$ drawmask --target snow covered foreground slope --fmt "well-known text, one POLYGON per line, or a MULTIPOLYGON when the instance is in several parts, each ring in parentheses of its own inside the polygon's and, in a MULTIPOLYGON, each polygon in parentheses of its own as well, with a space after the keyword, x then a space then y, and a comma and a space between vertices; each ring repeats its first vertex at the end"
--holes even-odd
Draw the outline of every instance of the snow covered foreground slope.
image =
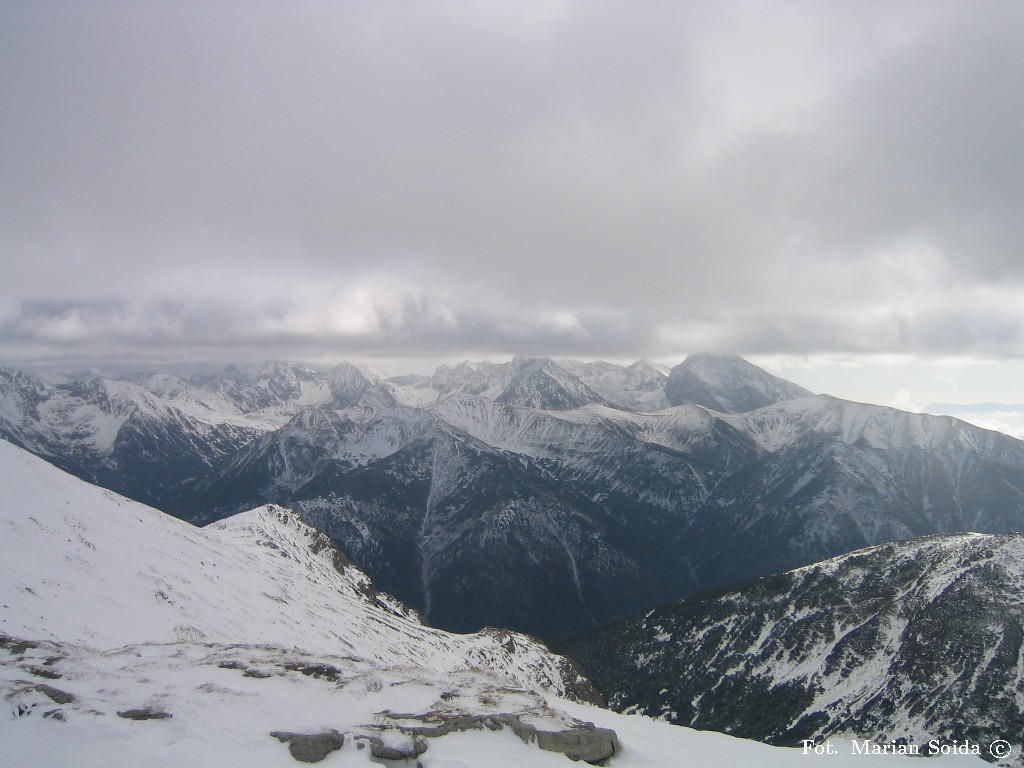
MULTIPOLYGON (((0 698, 0 750, 5 766, 197 765, 236 766, 294 765, 292 753, 323 757, 326 765, 368 765, 371 759, 409 755, 424 767, 570 765, 565 755, 539 747, 560 734, 606 737, 617 731, 622 750, 609 761, 616 766, 730 765, 803 766, 825 758, 830 766, 854 765, 852 757, 822 758, 612 713, 562 697, 577 684, 564 662, 524 636, 494 630, 461 637, 421 626, 399 605, 373 592, 362 573, 340 561, 323 539, 280 508, 263 508, 239 515, 209 529, 198 529, 75 479, 0 440, 0 698)), ((958 756, 942 760, 942 765, 981 765, 974 759, 958 756)), ((886 757, 875 763, 907 766, 905 759, 886 757)))

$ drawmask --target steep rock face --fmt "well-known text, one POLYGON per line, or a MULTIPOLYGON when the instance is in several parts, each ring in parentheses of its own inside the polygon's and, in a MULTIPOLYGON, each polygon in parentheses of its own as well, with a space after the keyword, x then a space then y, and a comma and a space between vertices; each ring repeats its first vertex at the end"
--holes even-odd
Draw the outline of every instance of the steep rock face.
POLYGON ((783 401, 809 396, 810 392, 792 383, 776 377, 738 357, 731 357, 703 354, 692 354, 672 369, 665 385, 665 397, 670 405, 689 403, 700 405, 711 410, 726 413, 742 413, 783 401))
POLYGON ((47 397, 47 388, 42 382, 23 373, 0 365, 0 417, 5 428, 13 432, 40 418, 39 406, 47 397))
POLYGON ((282 428, 261 435, 238 451, 220 466, 215 476, 188 489, 191 498, 202 504, 201 511, 188 518, 194 522, 207 523, 257 503, 285 500, 296 487, 307 482, 333 462, 346 443, 359 438, 359 425, 345 413, 314 407, 300 409, 282 428))
POLYGON ((367 411, 373 411, 397 405, 393 394, 384 383, 368 376, 351 365, 343 363, 327 371, 324 376, 330 392, 330 398, 326 404, 329 408, 338 409, 358 407, 367 411))
POLYGON ((694 542, 686 532, 679 540, 680 549, 690 554, 698 580, 709 587, 811 563, 865 546, 922 535, 963 531, 999 532, 1019 530, 1024 522, 1024 453, 1020 442, 1003 434, 982 430, 950 418, 906 413, 887 408, 851 403, 823 396, 787 402, 727 419, 730 423, 753 437, 766 452, 720 481, 709 493, 708 501, 694 517, 694 526, 702 535, 694 542))
POLYGON ((601 401, 600 397, 587 386, 551 360, 515 358, 512 363, 514 371, 502 393, 495 398, 496 403, 522 407, 549 410, 570 410, 601 401))
POLYGON ((558 360, 558 365, 571 373, 613 407, 629 411, 643 412, 661 410, 669 405, 663 393, 667 377, 667 370, 643 360, 624 366, 602 362, 586 363, 570 360, 558 360))
MULTIPOLYGON (((307 410, 287 426, 254 442, 200 495, 214 507, 213 518, 256 501, 294 504, 381 585, 423 611, 432 623, 461 631, 492 623, 549 636, 691 590, 696 586, 673 543, 681 528, 704 501, 705 488, 721 474, 721 465, 741 461, 731 454, 745 447, 724 441, 717 452, 705 441, 701 447, 713 460, 636 439, 627 428, 482 401, 446 399, 430 410, 392 408, 360 423, 332 411, 307 410), (299 423, 310 415, 315 424, 299 423)), ((740 433, 718 421, 723 434, 735 439, 740 433)))
POLYGON ((1024 534, 981 535, 969 534, 921 538, 862 550, 812 566, 664 605, 641 617, 605 625, 561 643, 559 649, 581 662, 614 708, 661 716, 673 722, 788 745, 842 735, 923 746, 931 739, 987 744, 998 738, 1014 739, 1024 725, 1024 675, 1019 662, 1024 650, 1024 534))
MULTIPOLYGON (((259 365, 231 365, 219 373, 195 376, 175 383, 173 393, 168 393, 172 400, 198 402, 217 412, 228 412, 243 414, 285 406, 305 400, 324 400, 330 390, 318 380, 318 371, 306 366, 280 361, 269 361, 259 365)), ((155 385, 162 388, 167 385, 162 379, 142 381, 143 386, 155 385)))
MULTIPOLYGON (((8 369, 0 370, 0 435, 82 478, 189 519, 202 519, 207 504, 196 495, 213 474, 213 466, 229 462, 258 436, 282 427, 294 433, 317 418, 308 412, 317 408, 323 415, 344 409, 351 418, 360 418, 397 404, 389 387, 345 363, 324 372, 293 364, 273 362, 259 366, 229 367, 224 373, 184 379, 156 374, 132 376, 125 380, 111 380, 91 375, 53 386, 8 369)), ((249 474, 257 489, 274 481, 284 466, 263 464, 263 480, 249 474)), ((263 497, 257 491, 249 499, 263 497)))
POLYGON ((292 492, 291 499, 304 516, 329 534, 353 559, 366 567, 383 587, 416 605, 432 623, 461 632, 489 624, 539 632, 591 623, 593 609, 607 616, 638 599, 637 591, 650 598, 654 575, 641 569, 614 535, 618 528, 598 505, 550 480, 538 464, 507 454, 446 426, 427 429, 391 453, 362 463, 344 458, 335 461, 292 492))
POLYGON ((432 387, 438 392, 441 398, 450 395, 496 397, 506 385, 511 375, 512 364, 497 364, 486 362, 475 363, 466 361, 455 366, 442 365, 434 373, 431 378, 432 387))

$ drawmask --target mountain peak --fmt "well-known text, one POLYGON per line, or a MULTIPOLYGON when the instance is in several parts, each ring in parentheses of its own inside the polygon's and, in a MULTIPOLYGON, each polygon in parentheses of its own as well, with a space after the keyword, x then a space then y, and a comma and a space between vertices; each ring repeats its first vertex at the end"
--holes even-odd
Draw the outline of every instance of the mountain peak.
POLYGON ((683 362, 672 369, 665 387, 665 396, 671 405, 693 403, 715 411, 727 413, 741 413, 780 402, 812 395, 810 391, 769 373, 740 357, 708 354, 691 354, 683 362))
POLYGON ((664 375, 665 376, 669 375, 670 369, 664 365, 653 363, 645 358, 634 362, 627 367, 627 371, 633 371, 664 375))
POLYGON ((535 358, 515 357, 511 364, 514 372, 508 384, 495 401, 499 403, 546 410, 569 410, 593 403, 602 403, 602 398, 574 375, 549 358, 535 358))

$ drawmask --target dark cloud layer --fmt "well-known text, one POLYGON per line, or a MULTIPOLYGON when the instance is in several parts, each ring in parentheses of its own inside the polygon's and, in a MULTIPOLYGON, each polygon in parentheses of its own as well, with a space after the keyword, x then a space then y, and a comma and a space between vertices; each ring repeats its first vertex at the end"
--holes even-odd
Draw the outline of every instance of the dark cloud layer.
POLYGON ((13 1, 0 5, 0 266, 0 357, 11 362, 374 356, 440 358, 521 352, 588 357, 677 356, 700 348, 756 354, 876 353, 1011 357, 1024 356, 1021 243, 1024 232, 1024 5, 1014 2, 813 2, 287 3, 13 1))

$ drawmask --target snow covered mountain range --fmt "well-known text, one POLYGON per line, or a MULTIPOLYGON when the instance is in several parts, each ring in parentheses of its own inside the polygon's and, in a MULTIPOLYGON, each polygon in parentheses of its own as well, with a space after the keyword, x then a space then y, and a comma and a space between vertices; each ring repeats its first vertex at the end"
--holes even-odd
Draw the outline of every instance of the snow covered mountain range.
MULTIPOLYGON (((584 703, 593 692, 569 662, 527 637, 495 628, 463 637, 423 626, 408 608, 380 593, 319 534, 282 507, 262 507, 199 529, 106 490, 82 482, 0 440, 0 700, 0 751, 7 766, 216 765, 222 768, 260 768, 321 761, 333 766, 402 765, 429 768, 557 768, 577 759, 623 768, 753 764, 779 768, 814 765, 852 768, 861 762, 847 743, 839 756, 810 754, 615 713, 584 703)), ((982 766, 972 756, 948 755, 936 761, 939 768, 982 766)), ((907 757, 884 756, 875 763, 890 768, 911 767, 907 757)))
POLYGON ((915 536, 959 531, 1000 532, 1024 529, 1024 442, 957 421, 813 395, 738 358, 692 355, 669 371, 641 361, 630 366, 528 358, 439 368, 432 377, 393 378, 345 364, 324 372, 286 363, 230 368, 222 374, 189 378, 147 374, 114 381, 89 375, 55 385, 0 368, 0 436, 81 477, 196 523, 208 523, 263 504, 286 504, 326 535, 381 588, 420 611, 432 625, 460 632, 501 625, 551 638, 707 588, 790 569, 867 546, 915 536))
POLYGON ((640 617, 611 623, 560 644, 560 649, 578 659, 616 709, 659 716, 672 722, 788 745, 843 735, 865 735, 880 744, 916 746, 926 755, 929 741, 989 744, 998 739, 1020 740, 1024 718, 1024 533, 994 535, 960 534, 925 537, 866 549, 793 571, 663 605, 640 617))

